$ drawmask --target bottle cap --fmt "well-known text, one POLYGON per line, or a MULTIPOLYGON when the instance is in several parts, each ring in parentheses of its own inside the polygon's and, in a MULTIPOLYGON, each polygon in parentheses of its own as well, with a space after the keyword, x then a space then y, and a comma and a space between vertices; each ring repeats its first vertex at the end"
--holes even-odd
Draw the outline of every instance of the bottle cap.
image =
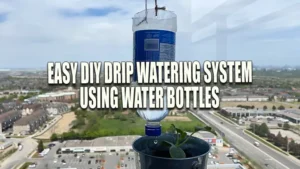
POLYGON ((161 126, 147 126, 146 124, 145 129, 145 134, 148 136, 160 136, 161 134, 161 126))

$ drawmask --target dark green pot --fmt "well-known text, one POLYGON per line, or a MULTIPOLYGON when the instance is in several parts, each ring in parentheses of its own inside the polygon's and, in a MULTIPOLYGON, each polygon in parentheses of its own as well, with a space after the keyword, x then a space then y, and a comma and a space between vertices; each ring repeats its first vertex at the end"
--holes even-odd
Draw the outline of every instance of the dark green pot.
POLYGON ((174 143, 175 141, 174 136, 167 134, 161 136, 157 139, 159 143, 154 146, 154 138, 145 136, 138 139, 133 143, 133 149, 135 150, 137 159, 137 164, 136 162, 137 168, 135 169, 207 169, 207 164, 208 156, 210 149, 210 145, 205 141, 201 139, 195 137, 191 137, 181 148, 186 152, 187 157, 182 159, 178 159, 170 158, 169 152, 169 148, 160 144, 162 140, 166 140, 174 143))

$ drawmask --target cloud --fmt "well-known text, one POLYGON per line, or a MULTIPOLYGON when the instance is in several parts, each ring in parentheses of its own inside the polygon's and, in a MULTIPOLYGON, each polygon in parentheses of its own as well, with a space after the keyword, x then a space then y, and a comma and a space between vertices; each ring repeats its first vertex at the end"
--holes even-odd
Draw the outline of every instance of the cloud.
POLYGON ((77 11, 65 9, 61 10, 60 11, 61 14, 66 17, 96 17, 107 16, 108 14, 118 12, 122 10, 117 8, 111 7, 109 8, 88 8, 82 11, 77 11))
MULTIPOLYGON (((71 61, 94 60, 107 61, 132 60, 132 41, 133 37, 132 28, 132 18, 134 14, 144 9, 144 1, 138 0, 132 0, 128 1, 120 0, 34 0, 27 1, 21 0, 5 0, 0 2, 0 67, 36 67, 45 66, 48 61, 71 61)), ((178 17, 178 25, 176 55, 177 60, 211 60, 216 58, 216 29, 227 25, 229 33, 227 45, 229 58, 251 59, 262 64, 268 63, 271 59, 265 60, 260 59, 264 56, 268 58, 272 49, 281 45, 280 51, 274 54, 289 61, 288 57, 292 58, 299 57, 299 52, 296 48, 291 50, 295 43, 292 37, 300 34, 299 32, 290 30, 290 28, 298 28, 300 24, 298 20, 299 16, 297 0, 279 0, 275 2, 271 0, 218 0, 210 1, 188 0, 159 0, 159 5, 175 12, 178 17), (280 37, 281 41, 277 41, 271 44, 266 44, 267 40, 276 39, 276 32, 281 32, 282 36, 288 35, 284 38, 280 37), (227 23, 220 27, 220 21, 227 16, 227 23), (277 11, 284 10, 286 7, 288 12, 275 13, 277 11), (279 56, 285 52, 290 56, 279 56), (191 43, 197 41, 202 40, 201 43, 191 43), (264 17, 269 14, 274 14, 269 17, 264 17)), ((149 1, 148 8, 154 8, 153 1, 149 1)), ((274 60, 274 64, 280 64, 281 62, 274 60)))

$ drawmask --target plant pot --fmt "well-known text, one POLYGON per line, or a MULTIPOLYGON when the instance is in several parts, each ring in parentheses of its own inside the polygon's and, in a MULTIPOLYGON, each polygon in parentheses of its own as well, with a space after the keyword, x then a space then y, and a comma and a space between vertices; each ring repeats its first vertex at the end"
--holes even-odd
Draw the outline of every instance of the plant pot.
POLYGON ((152 137, 143 136, 138 139, 133 143, 133 148, 136 153, 136 169, 207 169, 207 164, 208 156, 210 149, 210 145, 205 141, 201 139, 194 137, 190 137, 190 139, 183 145, 180 147, 186 152, 186 158, 171 158, 169 154, 169 147, 162 145, 161 143, 163 140, 175 143, 175 139, 174 135, 165 134, 157 138, 157 144, 154 143, 156 139, 152 137))

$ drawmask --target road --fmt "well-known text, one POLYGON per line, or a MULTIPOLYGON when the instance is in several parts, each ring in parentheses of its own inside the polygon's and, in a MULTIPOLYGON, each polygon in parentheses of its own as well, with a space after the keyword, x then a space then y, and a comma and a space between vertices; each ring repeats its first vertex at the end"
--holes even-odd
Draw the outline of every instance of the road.
POLYGON ((11 139, 15 142, 19 142, 23 145, 23 149, 20 151, 18 151, 18 150, 9 157, 3 161, 1 165, 0 166, 1 169, 11 169, 19 165, 24 162, 28 159, 28 155, 34 151, 36 149, 37 145, 37 141, 34 139, 32 138, 43 133, 54 125, 59 119, 60 121, 61 116, 57 116, 49 122, 48 123, 47 127, 40 132, 36 132, 36 133, 30 136, 23 138, 18 139, 12 138, 11 139))
POLYGON ((206 121, 216 128, 224 133, 226 138, 230 143, 232 145, 238 149, 239 151, 244 152, 247 156, 258 164, 263 168, 268 169, 299 169, 300 164, 300 160, 294 160, 290 157, 289 157, 266 146, 261 142, 259 147, 254 146, 253 144, 256 140, 249 136, 244 134, 243 130, 234 125, 228 123, 224 120, 219 118, 212 114, 207 111, 194 111, 197 116, 206 121), (223 124, 219 123, 223 120, 223 124))
POLYGON ((2 163, 0 168, 3 169, 13 169, 13 168, 27 160, 28 157, 27 157, 37 146, 37 142, 30 137, 25 137, 27 138, 20 139, 20 141, 23 146, 22 150, 20 151, 18 150, 9 157, 2 163))

